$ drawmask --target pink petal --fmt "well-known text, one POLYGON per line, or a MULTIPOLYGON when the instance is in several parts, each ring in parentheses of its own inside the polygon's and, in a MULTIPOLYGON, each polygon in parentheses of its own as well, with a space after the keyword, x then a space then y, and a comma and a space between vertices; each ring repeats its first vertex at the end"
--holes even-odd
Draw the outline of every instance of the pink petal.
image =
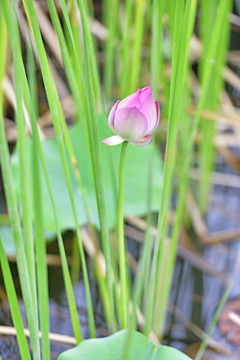
POLYGON ((133 141, 143 136, 145 133, 147 129, 148 125, 146 117, 135 107, 130 107, 132 108, 128 108, 118 109, 115 116, 114 125, 116 131, 118 135, 122 138, 127 141, 133 141))
POLYGON ((144 100, 139 108, 139 109, 145 116, 148 122, 148 126, 147 130, 145 134, 148 134, 152 131, 156 124, 157 120, 157 114, 156 107, 152 92, 150 91, 145 91, 144 100), (148 95, 146 96, 145 96, 146 94, 148 95))
POLYGON ((138 94, 139 89, 138 91, 130 95, 121 101, 119 105, 118 106, 118 110, 123 109, 121 108, 132 107, 136 107, 138 108, 141 104, 138 94))
POLYGON ((112 136, 103 140, 102 142, 107 145, 112 146, 117 145, 125 141, 125 140, 120 137, 121 136, 115 135, 113 136, 112 136))
POLYGON ((159 123, 160 115, 160 106, 158 101, 155 101, 156 110, 157 114, 157 120, 155 125, 151 131, 150 130, 151 134, 157 127, 159 123))
POLYGON ((152 94, 152 91, 150 86, 148 86, 142 89, 139 89, 138 92, 141 103, 143 103, 145 100, 149 95, 150 94, 152 94))
POLYGON ((133 144, 132 145, 140 147, 146 145, 151 141, 152 137, 152 135, 147 135, 135 141, 129 143, 133 144))
POLYGON ((120 102, 119 99, 114 105, 111 110, 109 114, 108 120, 109 126, 114 132, 116 132, 114 126, 114 120, 115 114, 117 107, 120 102))

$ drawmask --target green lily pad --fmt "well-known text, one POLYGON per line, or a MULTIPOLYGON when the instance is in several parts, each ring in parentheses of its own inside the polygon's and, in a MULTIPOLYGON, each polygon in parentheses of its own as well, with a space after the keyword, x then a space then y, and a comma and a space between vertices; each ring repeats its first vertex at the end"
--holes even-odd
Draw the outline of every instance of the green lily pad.
POLYGON ((191 358, 187 356, 187 355, 176 349, 172 347, 164 345, 161 345, 156 351, 155 356, 151 359, 154 360, 191 360, 191 358))
POLYGON ((11 255, 15 255, 15 245, 14 243, 12 230, 10 225, 1 225, 0 228, 0 234, 2 241, 3 245, 6 255, 10 256, 11 255))
MULTIPOLYGON (((62 353, 58 358, 58 360, 122 360, 123 351, 127 340, 129 336, 129 332, 126 330, 122 330, 106 338, 85 340, 76 347, 62 353)), ((133 331, 131 335, 130 345, 127 354, 127 358, 124 356, 124 360, 191 360, 190 358, 176 349, 166 346, 161 346, 157 348, 151 341, 139 332, 133 331)))
MULTIPOLYGON (((159 202, 162 185, 162 163, 158 150, 151 144, 141 148, 129 145, 127 149, 125 175, 124 215, 142 215, 146 213, 147 205, 148 181, 148 165, 151 157, 154 157, 153 183, 152 200, 152 210, 157 210, 159 207, 159 202)), ((74 229, 75 225, 68 193, 56 139, 47 139, 42 141, 42 145, 52 190, 58 218, 61 230, 70 229, 74 229)), ((83 184, 86 192, 91 221, 95 225, 99 228, 99 222, 91 164, 87 141, 84 135, 81 125, 77 124, 72 127, 70 131, 70 136, 77 159, 78 167, 80 171, 83 184)), ((113 227, 116 223, 117 196, 116 192, 118 177, 118 170, 121 146, 116 146, 111 148, 101 143, 100 146, 103 169, 105 194, 109 227, 113 227), (114 176, 116 185, 114 190, 112 180, 114 176), (109 159, 113 159, 111 165, 109 159), (112 166, 113 172, 110 171, 112 166)), ((55 221, 49 196, 43 173, 41 172, 42 195, 43 205, 44 229, 52 232, 56 231, 55 221)), ((79 225, 86 224, 86 218, 81 193, 69 160, 69 166, 72 186, 77 213, 79 225)), ((18 158, 16 152, 12 157, 12 168, 19 207, 21 208, 20 185, 20 172, 18 158)), ((99 124, 103 121, 107 121, 105 117, 99 116, 99 124)), ((100 141, 104 139, 101 128, 99 125, 100 135, 100 141)), ((29 154, 31 154, 32 143, 29 139, 29 154)))
MULTIPOLYGON (((10 224, 4 224, 0 226, 0 234, 5 252, 6 255, 9 256, 14 256, 16 253, 15 245, 13 235, 12 228, 10 224)), ((44 237, 47 242, 48 243, 49 243, 55 240, 56 234, 49 231, 45 231, 44 233, 44 237)))

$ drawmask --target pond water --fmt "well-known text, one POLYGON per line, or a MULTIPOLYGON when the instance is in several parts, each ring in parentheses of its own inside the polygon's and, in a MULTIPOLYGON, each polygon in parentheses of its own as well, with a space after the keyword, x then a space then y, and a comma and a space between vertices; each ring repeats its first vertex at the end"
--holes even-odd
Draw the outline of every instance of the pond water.
MULTIPOLYGON (((219 273, 218 277, 202 271, 194 266, 187 259, 183 260, 179 255, 176 265, 171 295, 171 303, 174 304, 173 311, 169 311, 164 342, 183 350, 200 341, 191 327, 186 328, 184 322, 189 320, 201 328, 207 330, 226 285, 225 278, 233 273, 237 257, 240 250, 240 239, 231 242, 208 246, 197 246, 209 263, 219 273)), ((211 195, 210 204, 206 219, 206 223, 210 233, 217 231, 238 228, 240 223, 239 219, 240 209, 240 187, 231 188, 225 186, 215 185, 211 195)), ((64 288, 61 269, 57 267, 49 267, 50 321, 51 332, 72 335, 72 331, 64 288)), ((224 356, 213 353, 209 359, 237 359, 237 353, 240 359, 240 346, 234 345, 231 341, 231 336, 222 333, 217 325, 213 332, 212 337, 232 355, 224 356)), ((0 336, 0 352, 3 360, 16 360, 20 359, 16 338, 12 336, 0 336)), ((75 286, 75 291, 81 324, 84 339, 88 337, 88 332, 86 310, 86 305, 84 301, 84 292, 83 283, 80 279, 75 286)), ((91 291, 92 289, 98 336, 106 336, 107 332, 103 319, 101 306, 93 277, 90 269, 91 291)), ((0 324, 5 325, 12 325, 7 301, 1 300, 0 315, 0 324)), ((229 301, 240 297, 240 268, 230 295, 229 301)), ((52 359, 56 359, 59 353, 72 346, 65 344, 51 343, 52 359)), ((225 168, 221 162, 216 170, 231 173, 231 169, 225 168)), ((23 306, 20 300, 21 309, 23 313, 23 306)), ((12 266, 13 271, 15 266, 12 266)))

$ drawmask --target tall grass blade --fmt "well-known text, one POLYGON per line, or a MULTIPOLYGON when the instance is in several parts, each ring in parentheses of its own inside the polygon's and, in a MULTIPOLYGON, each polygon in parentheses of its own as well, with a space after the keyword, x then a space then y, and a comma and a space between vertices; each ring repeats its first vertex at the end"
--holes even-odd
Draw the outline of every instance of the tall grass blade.
MULTIPOLYGON (((170 245, 166 240, 164 247, 160 250, 160 254, 158 271, 161 275, 161 279, 156 287, 156 292, 155 296, 156 300, 155 307, 155 315, 154 328, 156 332, 162 335, 163 331, 167 309, 167 304, 169 296, 174 264, 175 264, 176 252, 180 228, 182 212, 180 208, 177 208, 176 218, 174 222, 170 245)), ((188 134, 190 130, 190 126, 191 122, 188 114, 185 114, 184 107, 186 100, 190 101, 190 95, 188 90, 189 68, 188 60, 189 50, 189 44, 192 34, 194 26, 194 22, 196 14, 197 2, 196 0, 192 0, 188 8, 185 9, 183 32, 185 39, 186 48, 185 59, 183 66, 181 69, 182 73, 181 82, 182 80, 182 86, 185 86, 184 96, 181 97, 180 112, 182 112, 181 131, 182 143, 179 144, 179 148, 182 152, 178 151, 175 164, 179 167, 179 181, 180 187, 184 184, 185 180, 182 174, 182 159, 184 159, 186 143, 188 143, 188 134)), ((178 203, 179 205, 179 201, 184 195, 181 190, 178 195, 179 196, 178 203)))
POLYGON ((183 71, 186 58, 187 41, 186 30, 189 24, 189 17, 190 1, 187 1, 185 9, 184 8, 184 1, 178 1, 176 5, 175 14, 175 24, 173 40, 172 69, 169 106, 168 132, 167 139, 165 163, 164 167, 163 184, 164 191, 161 197, 158 224, 158 229, 157 238, 155 244, 150 284, 149 287, 149 295, 146 319, 145 329, 144 331, 146 335, 149 335, 152 323, 152 319, 154 306, 155 288, 157 279, 157 275, 159 252, 162 257, 165 246, 164 237, 166 230, 167 217, 171 195, 171 186, 174 166, 176 146, 176 139, 181 106, 181 95, 183 84, 181 76, 183 71))
MULTIPOLYGON (((203 76, 205 66, 207 66, 208 61, 213 61, 215 65, 213 72, 211 85, 208 90, 208 95, 204 108, 213 111, 217 111, 220 104, 222 91, 224 83, 222 74, 226 59, 230 25, 228 17, 226 16, 222 25, 222 40, 218 46, 218 51, 215 58, 209 59, 207 58, 208 48, 210 44, 213 27, 215 18, 216 18, 218 5, 219 1, 217 0, 209 2, 205 0, 201 4, 200 32, 201 36, 203 50, 200 63, 200 75, 203 76)), ((202 135, 202 140, 200 144, 200 149, 199 153, 200 159, 201 179, 199 183, 199 200, 200 208, 203 213, 206 211, 208 203, 210 187, 211 174, 214 169, 215 157, 214 137, 215 133, 215 123, 207 119, 202 119, 201 125, 202 135)), ((229 10, 232 6, 231 0, 229 2, 229 10)))
POLYGON ((129 76, 130 71, 129 66, 129 61, 131 58, 131 53, 130 49, 131 41, 131 30, 133 11, 133 4, 132 0, 125 0, 125 20, 123 36, 122 57, 122 66, 120 80, 120 95, 122 99, 128 95, 129 95, 129 91, 128 87, 129 83, 129 76))
MULTIPOLYGON (((21 54, 19 42, 14 49, 16 53, 19 61, 20 67, 20 73, 21 77, 22 89, 26 103, 28 111, 30 115, 30 119, 33 133, 35 132, 35 139, 37 140, 37 144, 39 155, 45 178, 52 206, 56 224, 58 242, 62 264, 64 280, 67 294, 71 318, 74 332, 77 342, 82 340, 81 333, 77 310, 72 286, 67 261, 60 229, 58 222, 56 210, 49 180, 47 170, 40 139, 38 131, 36 118, 35 115, 35 110, 32 105, 33 104, 31 98, 24 68, 23 61, 21 54)), ((4 0, 1 4, 3 9, 5 19, 12 48, 13 48, 13 38, 15 35, 12 29, 11 16, 11 11, 8 2, 4 0)))
POLYGON ((89 127, 91 130, 90 144, 89 145, 93 150, 92 152, 93 156, 92 161, 92 165, 94 177, 95 188, 99 217, 101 230, 101 234, 103 250, 106 262, 107 274, 107 279, 109 290, 110 301, 111 325, 112 329, 115 329, 114 303, 113 300, 113 291, 112 274, 110 245, 107 219, 106 206, 104 196, 103 176, 100 152, 100 141, 98 133, 98 126, 96 117, 96 113, 94 101, 94 97, 91 66, 92 57, 90 57, 88 45, 88 26, 85 5, 83 0, 78 0, 82 23, 84 48, 84 53, 86 72, 87 91, 89 106, 89 127))
MULTIPOLYGON (((203 84, 203 89, 201 93, 197 108, 197 113, 194 120, 192 128, 190 130, 188 137, 188 141, 185 148, 184 155, 184 161, 181 167, 181 174, 179 178, 178 205, 177 205, 176 216, 172 233, 170 251, 170 256, 168 264, 164 271, 169 275, 168 281, 173 270, 177 241, 179 234, 181 220, 183 211, 187 185, 188 184, 187 177, 188 171, 191 161, 191 156, 193 149, 194 139, 199 122, 201 112, 204 107, 208 97, 208 92, 211 82, 213 72, 214 62, 209 62, 208 66, 205 69, 203 76, 204 79, 203 84)), ((213 36, 210 42, 207 55, 208 59, 213 59, 217 55, 217 51, 219 43, 216 39, 220 39, 221 29, 224 17, 229 13, 229 2, 226 0, 222 0, 219 5, 218 14, 216 18, 213 30, 213 36)), ((170 291, 170 282, 163 282, 166 293, 170 291)), ((161 302, 162 320, 164 317, 164 309, 166 309, 166 301, 165 304, 161 302)), ((164 323, 160 322, 161 332, 162 332, 164 323)), ((168 300, 163 295, 163 299, 168 300)))
MULTIPOLYGON (((0 83, 2 83, 2 80, 5 74, 6 68, 7 57, 7 53, 8 39, 6 26, 2 10, 0 7, 0 40, 1 38, 0 45, 0 55, 1 53, 0 62, 0 83)), ((3 96, 2 87, 0 87, 0 105, 3 104, 3 96)))
MULTIPOLYGON (((58 16, 53 0, 48 0, 48 5, 53 24, 58 38, 65 67, 68 80, 73 93, 78 112, 86 117, 87 116, 87 101, 84 89, 81 66, 78 61, 78 76, 81 80, 81 92, 79 91, 79 87, 77 83, 71 60, 69 54, 64 36, 58 16), (79 101, 80 98, 82 98, 83 104, 83 108, 80 107, 81 103, 79 101), (84 110, 82 113, 82 109, 84 110)), ((84 208, 88 221, 90 227, 91 225, 90 213, 87 201, 86 192, 81 179, 81 175, 78 169, 76 157, 73 148, 65 121, 62 121, 62 129, 66 145, 74 170, 76 179, 78 183, 81 193, 83 201, 84 208)), ((65 19, 67 19, 68 27, 69 32, 70 30, 71 40, 72 40, 71 44, 74 49, 74 58, 75 60, 77 55, 76 51, 76 47, 73 38, 73 33, 71 32, 71 28, 69 20, 67 13, 65 19)), ((66 9, 63 7, 64 14, 66 9)))
POLYGON ((19 347, 22 359, 27 360, 31 360, 28 344, 25 334, 21 315, 18 303, 17 297, 11 272, 5 252, 3 246, 1 236, 0 238, 0 262, 2 270, 3 277, 6 290, 13 322, 16 331, 19 347))
POLYGON ((22 237, 21 226, 17 207, 17 203, 13 183, 9 159, 9 154, 3 119, 2 108, 0 108, 0 148, 2 171, 5 193, 7 201, 8 209, 11 221, 15 245, 16 249, 17 263, 23 298, 27 317, 28 325, 30 332, 34 360, 40 360, 40 351, 38 335, 38 327, 34 305, 32 296, 31 285, 28 270, 28 266, 22 237))
POLYGON ((104 87, 106 99, 107 104, 109 104, 111 97, 112 87, 113 83, 114 63, 115 65, 114 56, 117 47, 116 40, 116 36, 118 21, 119 6, 119 2, 120 1, 116 0, 110 3, 109 9, 109 13, 107 19, 107 24, 106 24, 108 31, 108 35, 105 46, 105 51, 104 74, 104 87))
POLYGON ((238 254, 238 256, 234 272, 232 278, 229 282, 220 300, 212 320, 210 324, 205 337, 201 344, 197 353, 194 359, 195 360, 201 360, 205 350, 207 346, 208 340, 214 328, 215 327, 220 316, 223 308, 226 303, 231 291, 236 277, 239 269, 240 260, 240 256, 238 254))
POLYGON ((133 53, 131 65, 131 69, 129 89, 129 93, 131 93, 135 91, 139 83, 139 75, 142 57, 142 45, 143 41, 144 29, 145 28, 144 23, 145 13, 147 5, 147 1, 145 0, 137 0, 136 2, 135 17, 135 21, 134 34, 135 34, 133 42, 133 53))
MULTIPOLYGON (((88 13, 85 5, 84 10, 84 16, 86 16, 86 20, 85 29, 87 40, 89 52, 89 55, 91 59, 91 68, 92 80, 94 92, 96 95, 100 109, 99 108, 100 112, 104 113, 104 105, 102 93, 101 88, 100 78, 97 60, 98 57, 97 57, 95 49, 94 44, 93 38, 91 33, 87 15, 88 15, 88 13)), ((82 18, 82 16, 80 4, 80 0, 77 0, 78 8, 80 10, 80 14, 82 18)))
MULTIPOLYGON (((37 275, 38 295, 39 307, 40 327, 42 335, 42 356, 43 360, 50 360, 49 322, 48 285, 47 263, 46 254, 46 242, 44 238, 43 227, 43 216, 40 175, 40 163, 36 145, 37 141, 35 132, 34 131, 33 136, 32 158, 33 198, 34 221, 35 235, 35 242, 37 275)), ((37 93, 36 70, 33 51, 31 47, 27 47, 27 58, 28 72, 29 86, 32 97, 33 107, 37 118, 38 111, 37 98, 37 93)))
MULTIPOLYGON (((17 105, 15 113, 17 126, 18 138, 17 148, 18 152, 20 167, 20 178, 21 188, 22 208, 23 236, 27 262, 28 264, 29 275, 31 286, 33 304, 35 311, 36 322, 38 323, 37 291, 36 286, 36 280, 35 257, 33 232, 32 217, 32 208, 30 186, 30 178, 29 161, 27 143, 27 138, 24 114, 23 109, 23 99, 21 86, 20 65, 15 52, 13 52, 14 71, 15 87, 16 101, 17 105)), ((15 35, 13 38, 13 46, 16 47, 18 42, 19 33, 16 10, 16 1, 13 2, 13 31, 15 35)))
POLYGON ((77 217, 76 209, 74 201, 68 165, 67 159, 61 128, 66 126, 57 92, 53 81, 47 57, 41 36, 34 7, 32 0, 26 0, 25 9, 29 16, 29 20, 32 28, 38 52, 42 74, 46 92, 52 116, 53 123, 57 141, 62 163, 67 186, 70 200, 75 223, 82 265, 85 289, 88 306, 88 313, 90 333, 93 338, 95 335, 95 330, 94 317, 87 269, 85 256, 80 234, 77 217))
POLYGON ((163 28, 163 17, 165 6, 165 0, 160 1, 154 0, 152 7, 152 30, 151 53, 151 82, 153 94, 155 99, 157 98, 158 94, 160 75, 163 64, 163 58, 161 48, 162 44, 163 28))

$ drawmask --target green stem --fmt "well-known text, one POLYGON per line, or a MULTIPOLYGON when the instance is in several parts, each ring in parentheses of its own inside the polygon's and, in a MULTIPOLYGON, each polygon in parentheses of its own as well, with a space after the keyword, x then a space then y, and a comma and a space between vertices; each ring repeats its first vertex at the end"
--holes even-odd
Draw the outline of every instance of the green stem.
POLYGON ((121 155, 120 159, 119 176, 119 182, 118 205, 118 230, 119 252, 119 256, 120 278, 121 297, 122 315, 122 328, 126 328, 127 324, 127 291, 126 268, 126 260, 125 245, 124 232, 123 209, 123 205, 124 183, 124 175, 125 159, 126 149, 128 142, 124 141, 122 145, 121 155))

